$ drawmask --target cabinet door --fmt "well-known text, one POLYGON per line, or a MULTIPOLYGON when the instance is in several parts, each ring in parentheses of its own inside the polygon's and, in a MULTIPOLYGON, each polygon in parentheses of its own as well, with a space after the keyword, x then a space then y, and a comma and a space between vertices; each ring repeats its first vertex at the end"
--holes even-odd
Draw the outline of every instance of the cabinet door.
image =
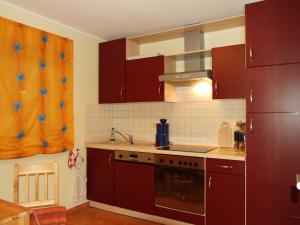
POLYGON ((87 148, 87 198, 94 201, 109 204, 114 204, 114 156, 113 151, 87 148))
POLYGON ((273 0, 271 1, 264 1, 246 5, 246 58, 247 66, 250 67, 290 63, 300 62, 300 28, 299 24, 300 16, 299 12, 300 10, 300 1, 296 0, 273 0))
POLYGON ((158 80, 159 75, 164 74, 164 56, 153 57, 140 59, 132 60, 127 61, 126 68, 126 102, 135 102, 156 101, 164 101, 164 84, 158 80))
POLYGON ((99 103, 116 103, 125 102, 125 86, 126 64, 126 38, 117 40, 100 43, 99 48, 99 103))
POLYGON ((245 225, 245 177, 240 175, 226 174, 210 172, 207 172, 206 181, 206 194, 207 198, 206 201, 206 225, 245 225))
POLYGON ((251 68, 246 69, 246 103, 248 112, 295 112, 300 111, 300 63, 295 64, 290 64, 282 65, 251 68))
POLYGON ((212 48, 212 58, 213 80, 213 99, 220 99, 245 98, 245 85, 244 81, 245 77, 245 46, 243 43, 242 45, 238 45, 216 48, 212 48))
POLYGON ((247 116, 248 125, 247 130, 247 157, 246 155, 247 169, 247 225, 264 225, 268 224, 277 225, 292 225, 299 224, 300 214, 300 193, 296 188, 296 174, 300 173, 300 117, 299 113, 262 113, 252 114, 248 113, 247 116))
POLYGON ((118 162, 118 160, 115 164, 115 198, 117 206, 128 209, 132 210, 146 213, 150 214, 154 214, 154 165, 141 164, 125 162, 118 162))

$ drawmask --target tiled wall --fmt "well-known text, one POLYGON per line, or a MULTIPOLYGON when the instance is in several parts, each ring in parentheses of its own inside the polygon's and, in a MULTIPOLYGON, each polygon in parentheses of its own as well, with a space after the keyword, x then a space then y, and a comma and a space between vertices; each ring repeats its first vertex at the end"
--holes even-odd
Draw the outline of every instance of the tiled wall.
POLYGON ((107 104, 103 105, 95 104, 88 104, 86 105, 85 122, 85 142, 88 142, 103 139, 109 137, 110 131, 113 125, 113 105, 107 104))
POLYGON ((161 118, 167 118, 170 125, 170 141, 180 143, 217 144, 218 140, 218 129, 221 122, 226 121, 234 128, 234 125, 237 120, 245 120, 245 100, 212 100, 211 93, 198 94, 194 87, 181 87, 176 89, 177 99, 177 103, 131 103, 121 104, 99 105, 87 105, 86 110, 86 141, 93 141, 106 138, 109 138, 111 126, 122 132, 132 134, 135 139, 155 141, 156 128, 155 125, 161 118))

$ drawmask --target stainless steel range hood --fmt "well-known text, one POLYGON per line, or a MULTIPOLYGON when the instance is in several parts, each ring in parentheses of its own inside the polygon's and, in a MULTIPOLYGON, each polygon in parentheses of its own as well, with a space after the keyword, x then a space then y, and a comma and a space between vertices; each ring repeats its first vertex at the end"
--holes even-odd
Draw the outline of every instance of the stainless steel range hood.
POLYGON ((212 71, 210 70, 202 70, 204 71, 199 71, 183 72, 179 73, 167 74, 159 76, 159 81, 161 82, 165 82, 172 83, 173 86, 189 86, 199 82, 200 80, 207 79, 211 79, 212 77, 212 71))
MULTIPOLYGON (((191 85, 203 79, 212 79, 212 71, 203 69, 205 68, 204 56, 200 54, 189 54, 184 56, 184 72, 174 73, 169 73, 159 76, 159 81, 171 83, 174 86, 184 86, 191 85)), ((184 34, 184 44, 185 52, 190 52, 202 50, 204 49, 204 33, 198 30, 193 31, 189 31, 184 34)))

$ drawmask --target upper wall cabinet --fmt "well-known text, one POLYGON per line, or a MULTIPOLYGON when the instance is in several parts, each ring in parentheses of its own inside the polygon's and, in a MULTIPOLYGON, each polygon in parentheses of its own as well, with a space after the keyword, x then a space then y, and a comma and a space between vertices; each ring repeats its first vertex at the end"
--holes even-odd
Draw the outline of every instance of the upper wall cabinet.
MULTIPOLYGON (((172 96, 167 95, 172 92, 166 90, 169 88, 163 82, 159 82, 158 76, 164 74, 164 56, 158 56, 154 57, 144 58, 132 60, 128 60, 126 64, 126 102, 135 102, 158 101, 172 101, 172 96)), ((175 94, 173 97, 175 98, 175 94)))
POLYGON ((99 103, 118 103, 125 102, 125 86, 126 64, 126 38, 117 40, 100 43, 99 48, 99 74, 100 72, 99 81, 99 103))
POLYGON ((245 86, 244 82, 245 78, 245 44, 240 44, 242 45, 237 45, 215 48, 212 49, 212 58, 213 80, 213 99, 226 99, 241 98, 245 98, 245 86))
POLYGON ((156 57, 145 58, 133 60, 128 60, 126 63, 126 88, 127 86, 126 95, 126 101, 129 102, 154 101, 163 101, 163 85, 158 80, 158 76, 164 74, 164 56, 158 56, 156 57))
POLYGON ((251 67, 271 65, 290 63, 300 62, 300 28, 299 24, 300 18, 300 1, 296 0, 279 0, 275 1, 264 1, 246 5, 246 57, 247 67, 251 67))
MULTIPOLYGON (((233 36, 236 30, 244 29, 244 16, 236 16, 228 18, 190 25, 160 32, 111 41, 105 42, 100 44, 99 71, 99 103, 145 102, 152 101, 163 101, 172 102, 176 101, 176 86, 189 85, 194 82, 184 80, 184 82, 163 83, 159 82, 159 75, 166 74, 173 74, 195 70, 187 66, 187 62, 191 65, 195 60, 190 60, 195 58, 199 59, 200 68, 205 69, 211 69, 212 47, 225 45, 222 37, 222 41, 216 41, 214 36, 220 36, 218 32, 225 32, 226 36, 224 39, 228 39, 227 36, 233 36), (200 36, 199 39, 200 46, 196 45, 195 49, 190 46, 190 41, 186 38, 188 33, 192 31, 199 31, 200 36), (204 38, 213 40, 204 44, 204 38), (202 41, 200 37, 204 37, 202 41)), ((226 94, 232 90, 236 90, 235 87, 240 85, 231 83, 233 88, 225 90, 224 93, 216 98, 241 98, 240 94, 235 93, 230 95, 226 94)), ((228 45, 243 42, 243 38, 238 38, 237 40, 229 41, 228 45)), ((218 81, 227 85, 227 81, 223 81, 221 75, 218 81)), ((244 32, 238 32, 239 35, 244 32)), ((243 82, 239 80, 235 82, 243 82)))
POLYGON ((163 74, 165 65, 164 60, 164 56, 150 57, 126 61, 126 55, 134 54, 138 54, 138 50, 130 40, 122 39, 111 41, 100 43, 99 50, 99 103, 111 103, 134 102, 159 101, 175 101, 176 97, 175 88, 160 82, 159 81, 158 76, 163 74))

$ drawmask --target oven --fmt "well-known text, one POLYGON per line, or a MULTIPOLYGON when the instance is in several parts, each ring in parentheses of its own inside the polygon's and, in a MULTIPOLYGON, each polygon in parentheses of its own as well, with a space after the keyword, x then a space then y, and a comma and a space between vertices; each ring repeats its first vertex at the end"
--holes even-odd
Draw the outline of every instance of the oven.
POLYGON ((159 154, 160 155, 156 155, 155 162, 156 166, 155 171, 155 207, 161 208, 173 211, 177 211, 199 215, 205 215, 205 198, 204 200, 205 185, 204 158, 180 156, 159 154))

